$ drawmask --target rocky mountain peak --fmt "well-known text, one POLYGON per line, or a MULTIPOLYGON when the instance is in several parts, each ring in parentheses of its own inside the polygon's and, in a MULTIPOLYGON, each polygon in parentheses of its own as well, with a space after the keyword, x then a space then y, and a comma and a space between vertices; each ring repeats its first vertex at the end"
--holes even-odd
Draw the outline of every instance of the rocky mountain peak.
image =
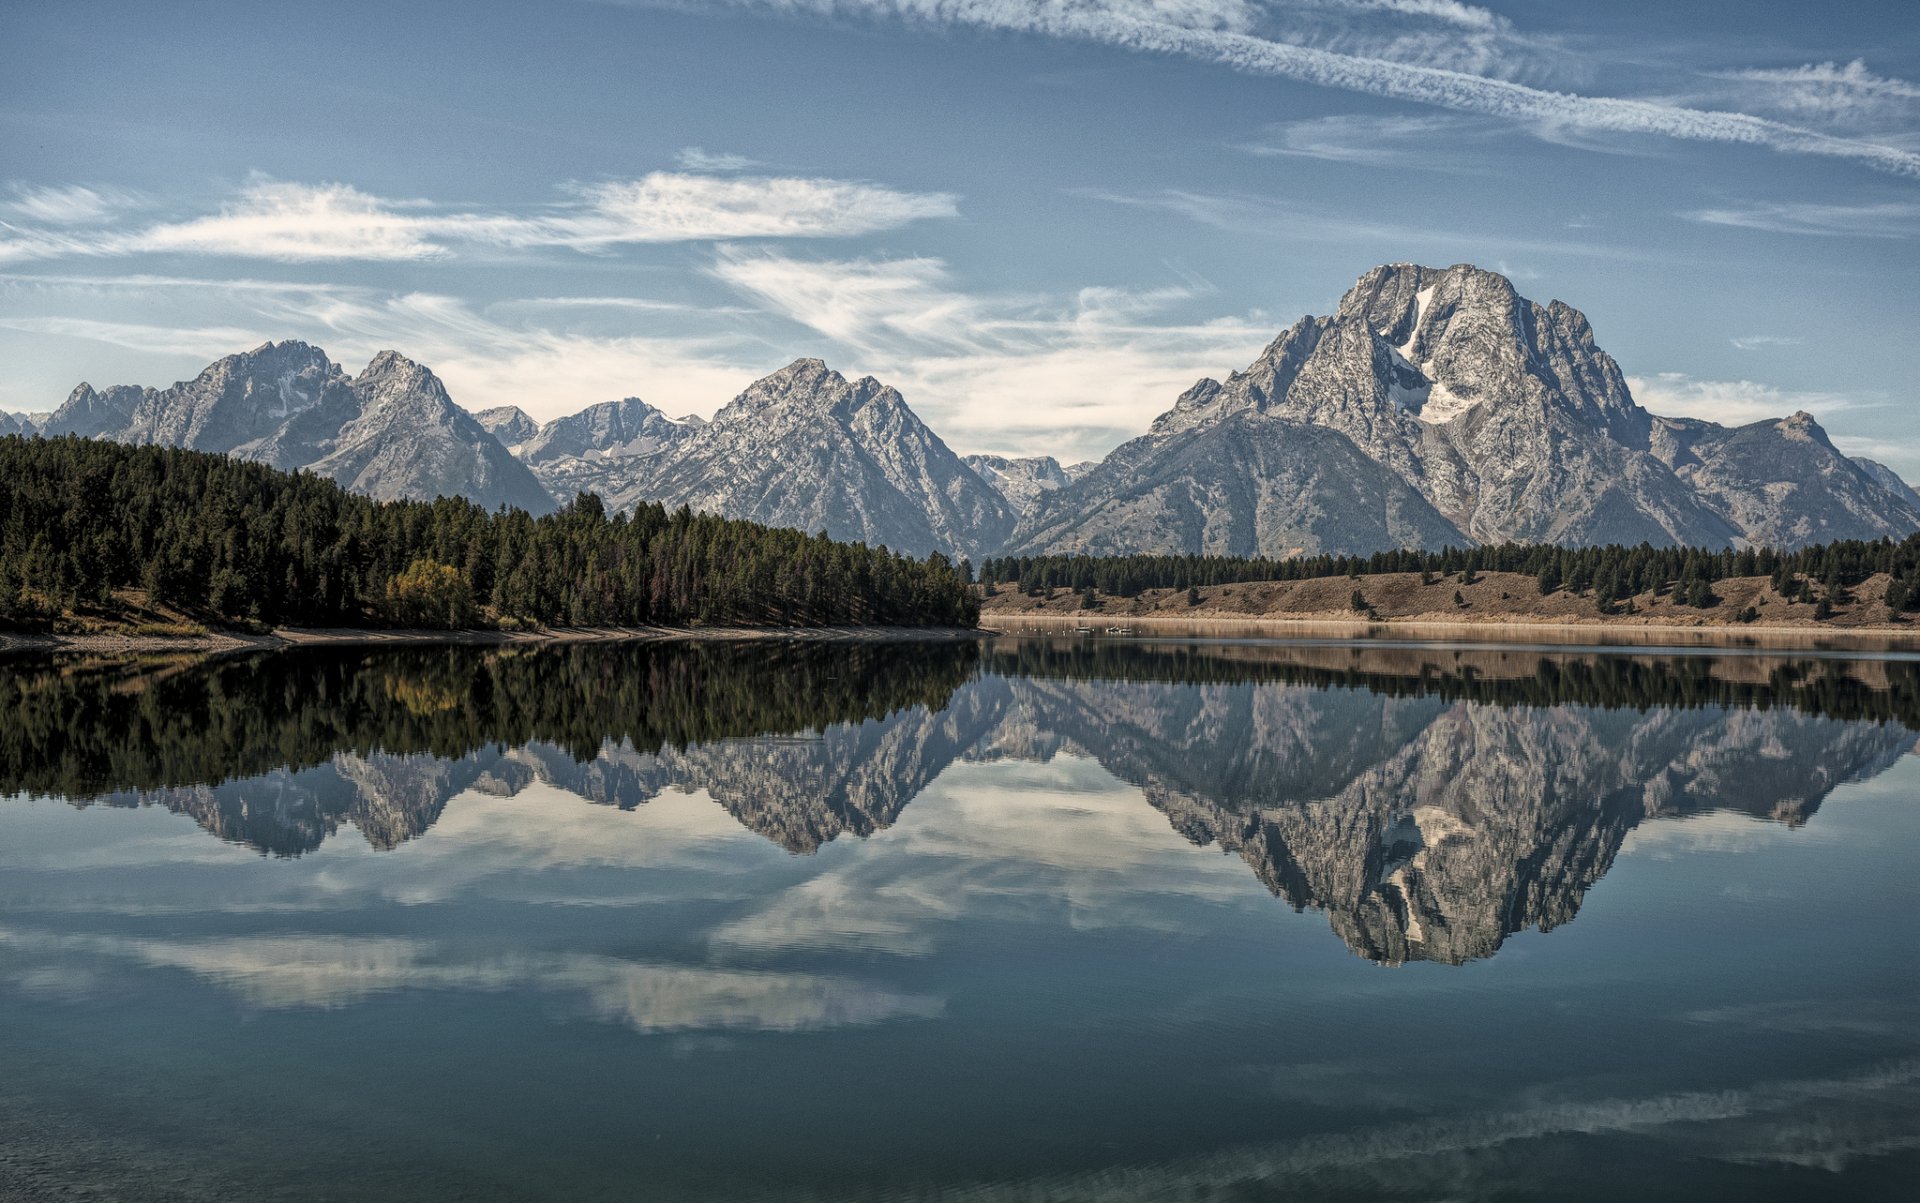
POLYGON ((1737 539, 1788 547, 1822 538, 1902 536, 1920 525, 1906 496, 1832 450, 1823 431, 1803 416, 1732 431, 1711 424, 1657 419, 1636 404, 1617 363, 1598 346, 1587 316, 1558 299, 1542 305, 1521 296, 1507 277, 1463 263, 1442 268, 1403 263, 1376 267, 1357 280, 1331 317, 1304 317, 1284 331, 1244 370, 1192 385, 1150 428, 1071 486, 1037 495, 1013 538, 1013 553, 1098 551, 1296 554, 1481 541, 1721 546, 1737 539))
POLYGON ((540 427, 537 422, 517 406, 508 405, 489 409, 475 413, 475 419, 504 445, 510 448, 526 443, 539 433, 540 427))
MULTIPOLYGON (((523 461, 536 467, 567 461, 607 461, 654 455, 688 437, 695 428, 667 417, 663 411, 635 396, 596 404, 580 412, 548 423, 522 442, 517 453, 523 461)), ((581 481, 571 481, 558 494, 580 491, 581 481)), ((578 474, 576 466, 554 470, 570 476, 578 474)))
MULTIPOLYGON (((394 350, 382 350, 352 382, 353 389, 362 399, 366 410, 399 406, 437 413, 456 409, 443 384, 433 372, 394 350)), ((472 420, 463 410, 461 416, 472 420)))
POLYGON ((1798 410, 1776 423, 1776 429, 1789 438, 1818 442, 1830 446, 1830 442, 1825 432, 1813 415, 1803 410, 1798 410))

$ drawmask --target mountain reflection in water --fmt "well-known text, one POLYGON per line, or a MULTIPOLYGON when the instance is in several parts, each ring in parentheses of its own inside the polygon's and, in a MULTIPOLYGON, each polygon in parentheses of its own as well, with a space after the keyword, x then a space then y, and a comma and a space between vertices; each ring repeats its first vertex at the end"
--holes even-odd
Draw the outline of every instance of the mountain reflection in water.
POLYGON ((301 856, 350 825, 380 850, 425 836, 457 794, 517 795, 536 782, 628 811, 670 789, 704 791, 747 829, 798 855, 887 828, 938 775, 958 761, 1048 761, 1063 750, 1088 757, 1139 791, 1185 839, 1237 854, 1266 888, 1293 907, 1322 910, 1352 952, 1375 962, 1464 962, 1493 955, 1511 933, 1566 924, 1643 819, 1718 810, 1800 826, 1838 784, 1874 777, 1914 748, 1920 725, 1920 664, 1774 656, 1674 656, 1350 646, 1226 645, 1004 639, 979 645, 687 644, 288 653, 208 660, 57 660, 0 666, 0 794, 59 796, 78 806, 158 806, 190 817, 209 833, 278 857, 301 856))

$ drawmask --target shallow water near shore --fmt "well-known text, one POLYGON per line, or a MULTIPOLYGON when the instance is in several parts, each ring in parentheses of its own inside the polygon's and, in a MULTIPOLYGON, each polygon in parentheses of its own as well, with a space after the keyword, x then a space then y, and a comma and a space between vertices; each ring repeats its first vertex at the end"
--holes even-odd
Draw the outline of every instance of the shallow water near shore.
POLYGON ((0 668, 0 1198, 322 1199, 1907 1198, 1920 1180, 1920 665, 1908 656, 1511 647, 1031 636, 955 643, 641 643, 487 647, 313 648, 229 657, 16 658, 0 668))

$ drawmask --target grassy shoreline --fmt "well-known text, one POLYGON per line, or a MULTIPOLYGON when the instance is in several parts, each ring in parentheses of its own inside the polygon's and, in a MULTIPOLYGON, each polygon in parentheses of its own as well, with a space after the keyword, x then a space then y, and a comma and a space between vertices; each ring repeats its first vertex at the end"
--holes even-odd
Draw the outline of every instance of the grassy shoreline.
POLYGON ((1592 598, 1561 591, 1542 597, 1535 578, 1507 573, 1482 573, 1471 585, 1454 576, 1423 583, 1417 574, 1383 574, 1203 587, 1192 597, 1185 590, 1153 589, 1134 597, 1095 596, 1095 607, 1085 609, 1081 595, 1062 589, 1043 599, 1003 588, 983 602, 981 624, 993 628, 1068 629, 1121 627, 1168 633, 1243 634, 1251 637, 1289 635, 1341 638, 1380 637, 1608 642, 1671 646, 1839 646, 1896 650, 1920 648, 1920 623, 1897 618, 1884 602, 1888 579, 1880 574, 1850 589, 1829 618, 1817 619, 1813 603, 1787 601, 1771 591, 1767 578, 1736 578, 1715 582, 1716 604, 1702 608, 1679 605, 1671 596, 1639 595, 1632 611, 1602 614, 1592 598), (1369 608, 1354 609, 1356 591, 1369 608))

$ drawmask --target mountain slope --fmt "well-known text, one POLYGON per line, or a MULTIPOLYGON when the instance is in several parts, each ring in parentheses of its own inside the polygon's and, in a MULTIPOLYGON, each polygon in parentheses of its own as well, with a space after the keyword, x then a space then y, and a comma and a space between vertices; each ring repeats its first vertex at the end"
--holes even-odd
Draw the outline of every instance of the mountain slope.
POLYGON ((665 455, 631 461, 623 486, 609 490, 608 500, 618 509, 648 500, 807 530, 918 554, 938 550, 965 556, 1000 547, 1014 522, 1009 505, 913 414, 897 391, 869 377, 851 383, 816 359, 802 359, 750 386, 703 427, 694 428, 665 455))
POLYGON ((452 403, 442 383, 429 371, 393 351, 381 352, 352 383, 351 390, 360 403, 359 413, 339 428, 325 454, 308 465, 311 470, 376 499, 440 496, 465 496, 489 508, 505 505, 541 514, 552 507, 552 498, 536 479, 470 415, 452 403))
POLYGON ((1542 306, 1520 296, 1505 277, 1466 265, 1438 269, 1405 264, 1379 267, 1362 276, 1330 317, 1304 317, 1274 340, 1253 364, 1223 381, 1201 380, 1156 421, 1145 438, 1120 448, 1078 483, 1040 496, 1012 538, 1014 551, 1206 551, 1246 543, 1249 515, 1298 491, 1302 521, 1256 523, 1251 546, 1266 554, 1287 554, 1296 546, 1360 552, 1444 541, 1723 545, 1742 540, 1791 546, 1817 539, 1874 538, 1920 530, 1920 514, 1864 469, 1840 456, 1814 424, 1765 424, 1740 431, 1658 418, 1637 405, 1616 362, 1598 347, 1585 315, 1559 301, 1542 306), (1186 507, 1187 519, 1151 521, 1131 539, 1112 507, 1116 498, 1149 496, 1158 512, 1186 507), (1232 472, 1190 449, 1192 433, 1234 423, 1232 472), (1313 445, 1326 462, 1247 449, 1284 446, 1304 428, 1320 432, 1313 445), (1400 488, 1411 487, 1441 521, 1406 506, 1400 488), (1198 520, 1208 505, 1237 508, 1237 516, 1198 520))
POLYGON ((1401 477, 1370 459, 1340 434, 1312 426, 1241 412, 1214 423, 1133 441, 1108 458, 1113 467, 1047 497, 1041 511, 1057 523, 1030 527, 1029 541, 1061 553, 1263 555, 1354 553, 1389 547, 1423 547, 1465 542, 1461 533, 1401 477))
POLYGON ((1863 466, 1837 450, 1810 413, 1798 412, 1784 419, 1731 428, 1697 420, 1657 418, 1654 433, 1655 453, 1753 542, 1781 548, 1845 538, 1902 537, 1920 527, 1920 506, 1910 499, 1911 489, 1895 492, 1863 466))

